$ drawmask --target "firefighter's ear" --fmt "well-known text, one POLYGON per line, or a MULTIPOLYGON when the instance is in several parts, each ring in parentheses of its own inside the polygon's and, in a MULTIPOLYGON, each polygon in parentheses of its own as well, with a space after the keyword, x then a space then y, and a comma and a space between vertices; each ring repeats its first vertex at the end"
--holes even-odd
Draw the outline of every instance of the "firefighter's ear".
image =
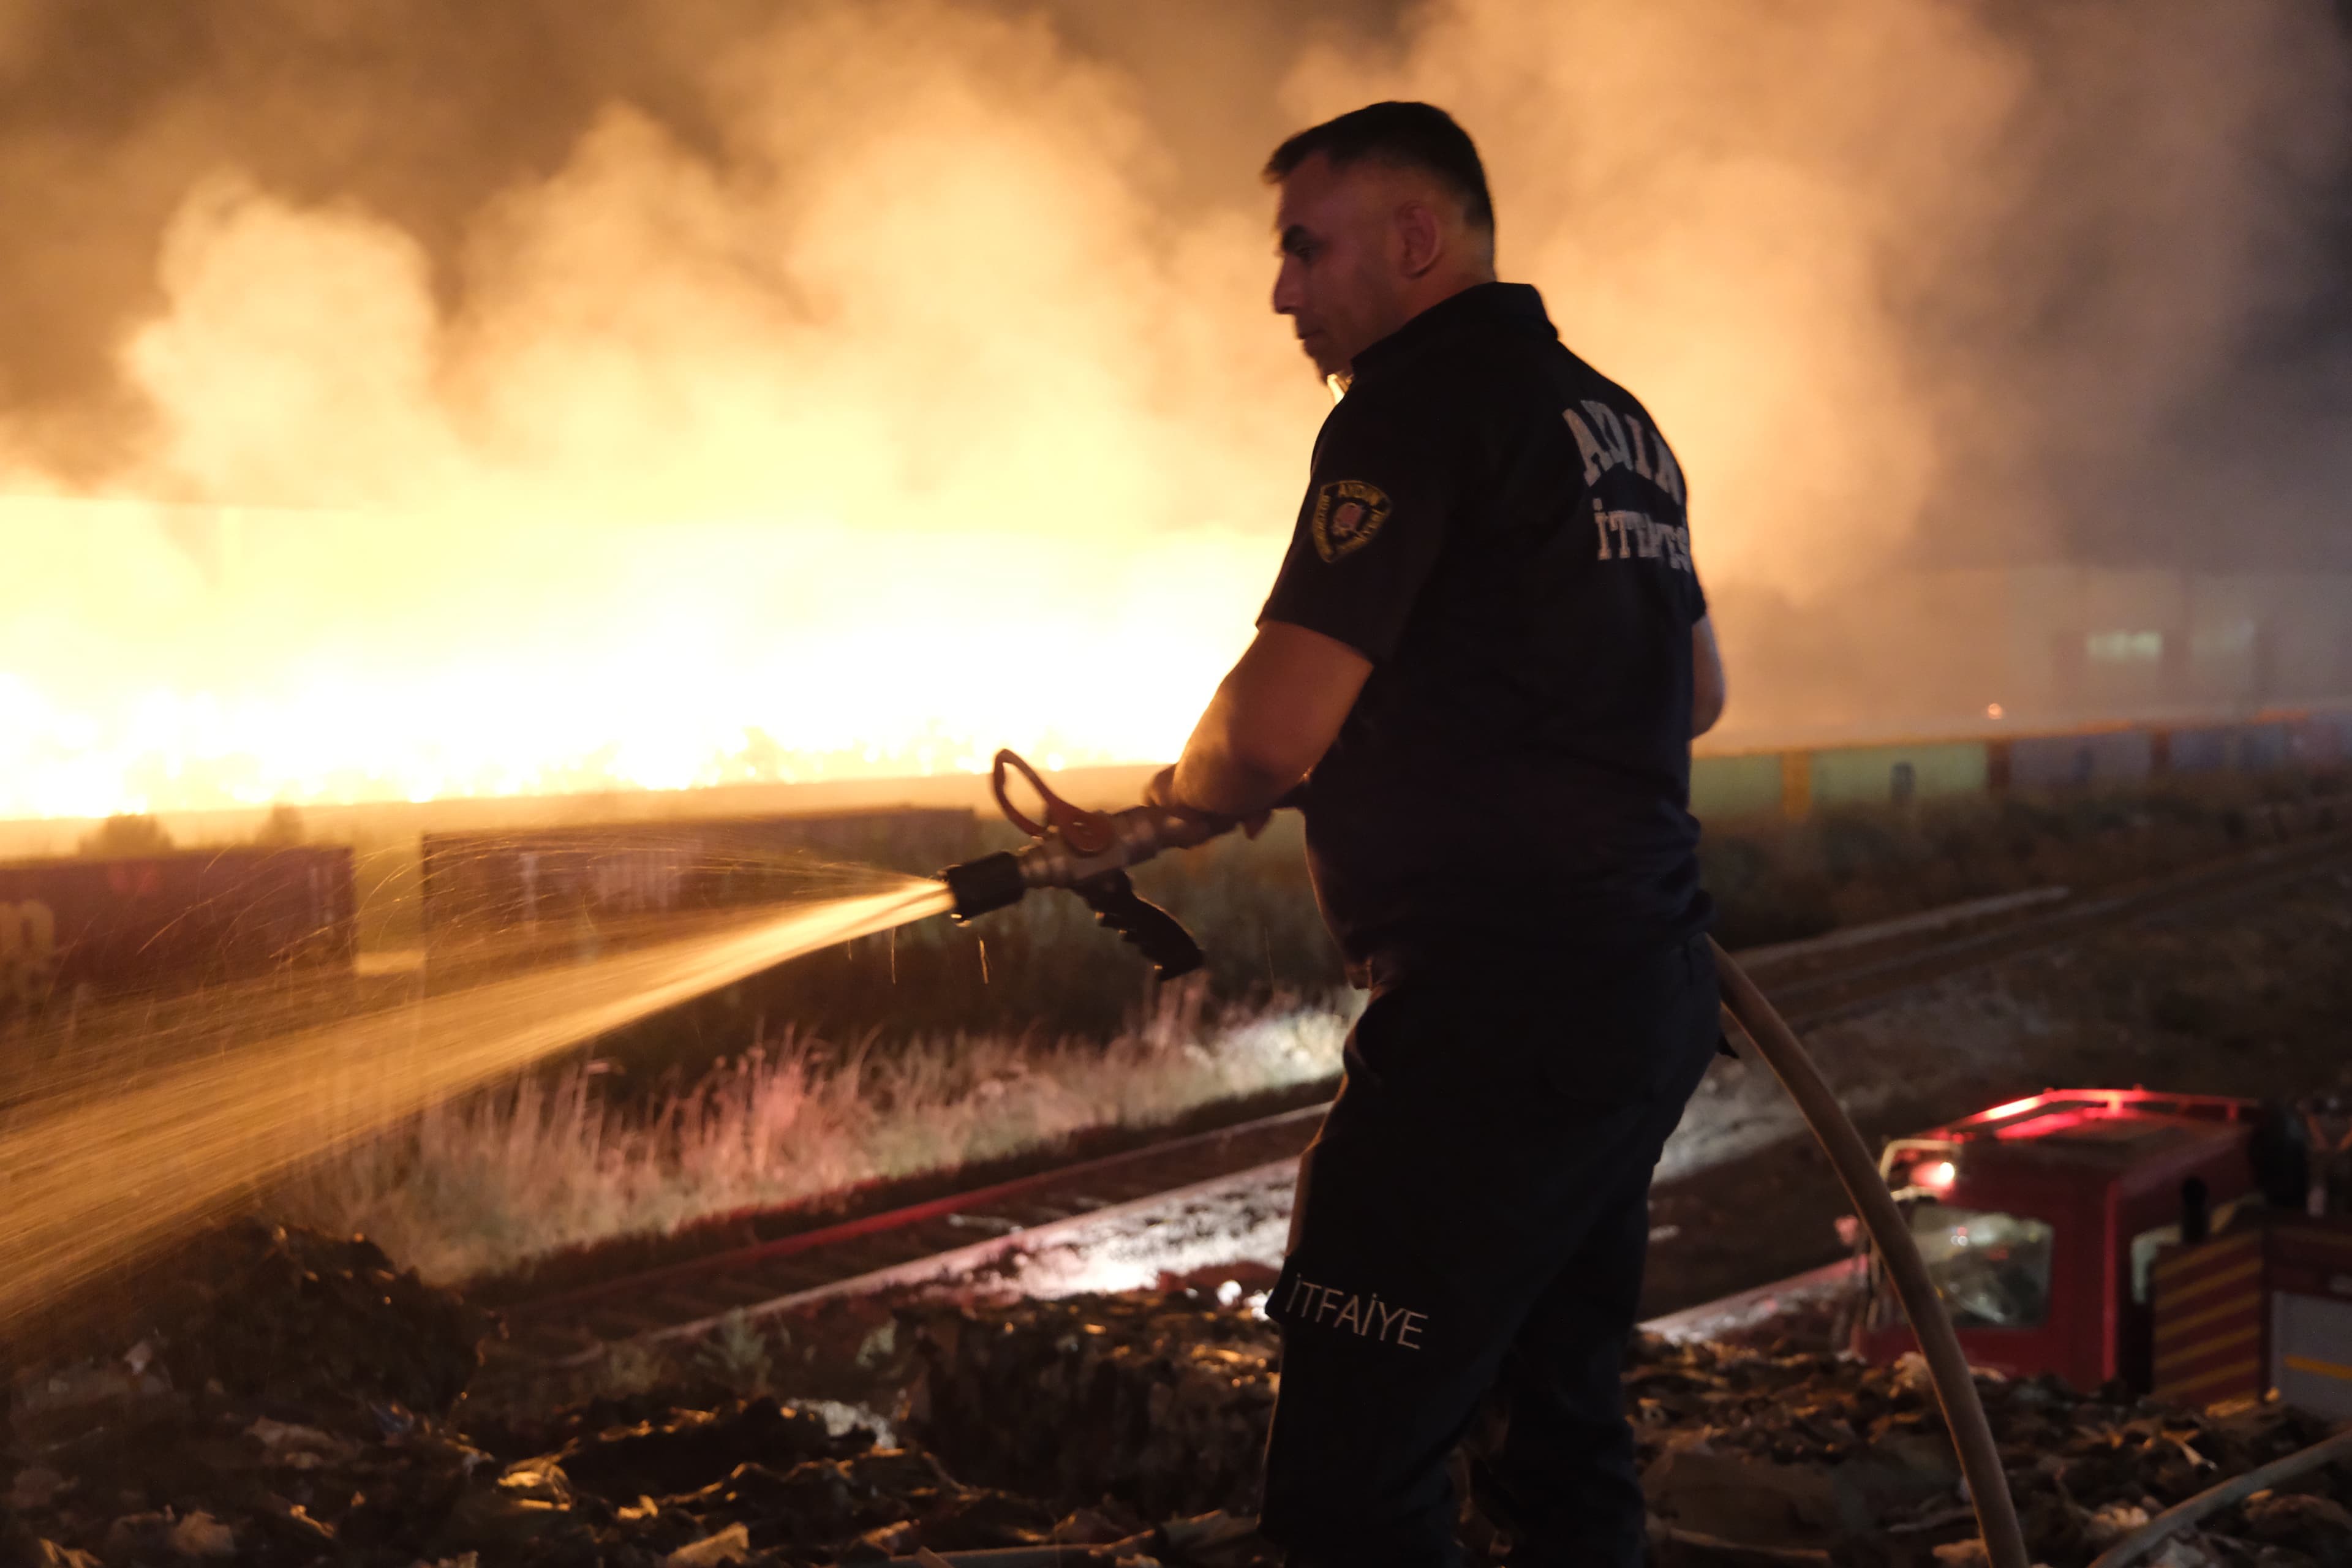
POLYGON ((1398 270, 1407 279, 1419 279, 1433 269, 1445 254, 1448 229, 1440 214, 1426 201, 1415 196, 1400 203, 1392 218, 1392 242, 1398 270))

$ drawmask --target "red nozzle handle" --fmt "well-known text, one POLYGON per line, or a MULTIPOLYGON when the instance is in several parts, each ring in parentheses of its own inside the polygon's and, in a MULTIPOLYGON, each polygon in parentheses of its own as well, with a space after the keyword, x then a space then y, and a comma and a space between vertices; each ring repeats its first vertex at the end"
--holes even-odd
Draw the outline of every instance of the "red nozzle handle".
POLYGON ((1057 832, 1075 852, 1083 855, 1097 854, 1109 847, 1116 838, 1116 826, 1108 816, 1080 809, 1054 794, 1033 766, 1010 749, 1001 749, 993 758, 991 782, 993 797, 1007 819, 1032 837, 1042 838, 1057 832), (1007 789, 1006 772, 1008 766, 1018 771, 1035 791, 1044 805, 1045 822, 1034 821, 1013 804, 1007 789))

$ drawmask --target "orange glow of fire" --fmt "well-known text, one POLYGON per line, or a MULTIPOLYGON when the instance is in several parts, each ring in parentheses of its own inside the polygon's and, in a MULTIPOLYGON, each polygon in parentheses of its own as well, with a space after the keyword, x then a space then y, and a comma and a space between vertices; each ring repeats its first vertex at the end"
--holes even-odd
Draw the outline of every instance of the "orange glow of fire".
POLYGON ((50 523, 58 602, 47 626, 11 625, 0 668, 0 817, 43 816, 893 776, 980 771, 998 745, 1014 745, 1051 767, 1170 757, 1242 642, 1282 542, 1210 531, 1093 560, 994 534, 866 537, 824 523, 629 525, 599 535, 605 556, 584 567, 436 552, 435 539, 386 520, 288 517, 238 530, 243 557, 206 575, 118 510, 75 503, 0 502, 0 531, 50 523))

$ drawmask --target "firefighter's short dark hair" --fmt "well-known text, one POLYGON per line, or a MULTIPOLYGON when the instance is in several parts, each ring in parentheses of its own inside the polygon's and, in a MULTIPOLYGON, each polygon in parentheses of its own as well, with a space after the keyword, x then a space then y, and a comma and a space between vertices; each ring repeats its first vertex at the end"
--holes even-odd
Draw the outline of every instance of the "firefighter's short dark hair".
POLYGON ((1425 102, 1389 100, 1368 105, 1300 132, 1282 142, 1268 160, 1263 174, 1269 184, 1282 181, 1308 158, 1321 153, 1337 167, 1370 159, 1422 171, 1436 177, 1461 203, 1470 226, 1492 233, 1496 219, 1483 163, 1471 138, 1445 110, 1425 102))

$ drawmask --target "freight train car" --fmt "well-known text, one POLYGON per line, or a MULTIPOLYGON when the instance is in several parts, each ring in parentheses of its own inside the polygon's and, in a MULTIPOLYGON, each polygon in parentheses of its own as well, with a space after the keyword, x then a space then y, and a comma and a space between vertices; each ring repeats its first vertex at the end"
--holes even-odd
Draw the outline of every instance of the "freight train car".
POLYGON ((352 850, 343 846, 203 849, 120 858, 51 859, 0 864, 0 1011, 37 1010, 62 997, 175 990, 260 978, 289 970, 351 967, 356 932, 352 850))
POLYGON ((976 850, 979 823, 967 809, 897 809, 839 814, 573 826, 507 831, 425 834, 420 846, 423 926, 429 941, 503 931, 545 931, 634 917, 698 911, 769 901, 840 885, 826 868, 877 867, 921 874, 970 857, 976 850))
POLYGON ((2352 760, 2352 710, 2279 712, 2225 721, 2108 726, 2084 730, 1945 738, 1752 752, 1710 752, 1693 758, 1692 806, 1702 817, 1726 818, 1771 813, 1800 819, 1822 805, 1903 803, 1939 796, 2138 785, 2157 777, 2231 772, 2257 773, 2292 766, 2328 766, 2352 760))

